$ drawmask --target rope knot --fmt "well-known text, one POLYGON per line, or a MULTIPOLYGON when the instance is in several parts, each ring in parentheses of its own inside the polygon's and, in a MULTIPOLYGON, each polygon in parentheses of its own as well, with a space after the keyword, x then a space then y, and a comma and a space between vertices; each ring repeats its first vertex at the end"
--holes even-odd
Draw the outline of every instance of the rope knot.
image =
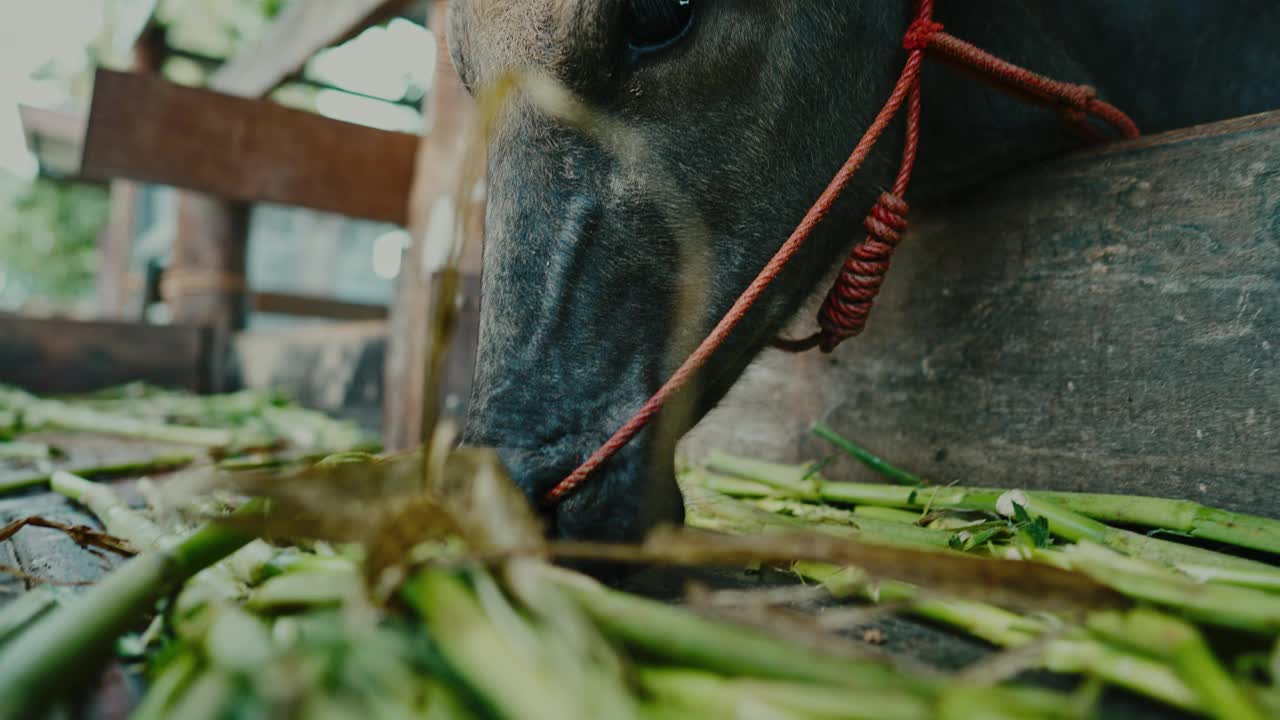
POLYGON ((935 35, 943 31, 944 27, 941 23, 925 18, 917 18, 909 27, 904 37, 903 46, 907 51, 924 50, 930 45, 935 35))
POLYGON ((1065 86, 1062 98, 1070 111, 1087 114, 1097 97, 1097 92, 1094 87, 1086 85, 1077 85, 1073 84, 1065 86))
POLYGON ((852 250, 821 310, 818 321, 822 329, 819 345, 823 352, 830 352, 843 341, 862 333, 890 266, 892 257, 908 225, 907 216, 910 207, 900 196, 886 192, 881 195, 867 216, 864 223, 869 235, 852 250))

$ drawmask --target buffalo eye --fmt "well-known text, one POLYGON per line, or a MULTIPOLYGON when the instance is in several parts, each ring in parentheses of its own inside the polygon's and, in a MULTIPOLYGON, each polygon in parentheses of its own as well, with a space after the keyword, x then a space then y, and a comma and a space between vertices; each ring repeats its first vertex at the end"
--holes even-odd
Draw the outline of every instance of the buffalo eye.
POLYGON ((629 53, 633 59, 671 47, 685 37, 693 24, 692 0, 627 0, 624 21, 624 31, 629 53))

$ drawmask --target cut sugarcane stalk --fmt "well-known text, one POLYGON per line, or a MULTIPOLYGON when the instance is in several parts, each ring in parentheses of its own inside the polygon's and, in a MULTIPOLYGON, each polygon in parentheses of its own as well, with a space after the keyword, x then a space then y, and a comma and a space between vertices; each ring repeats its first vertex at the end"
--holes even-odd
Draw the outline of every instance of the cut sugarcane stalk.
MULTIPOLYGON (((1227 511, 1202 505, 1193 501, 1128 495, 1056 492, 1040 492, 1042 496, 1067 508, 1101 521, 1165 529, 1236 546, 1280 554, 1280 520, 1227 511)), ((922 479, 877 457, 823 425, 821 433, 816 426, 814 431, 834 443, 872 469, 900 483, 913 484, 925 483, 922 479)))
MULTIPOLYGON (((53 697, 87 658, 101 655, 109 650, 114 640, 151 609, 156 600, 199 572, 229 555, 249 542, 253 538, 239 531, 216 525, 208 525, 168 549, 145 553, 128 561, 78 598, 46 616, 0 651, 0 720, 28 718, 53 697)), ((258 511, 260 504, 250 503, 241 512, 249 513, 258 511)))
POLYGON ((639 677, 640 685, 657 701, 686 709, 691 715, 722 718, 739 717, 743 707, 759 708, 762 717, 788 716, 791 712, 802 718, 860 720, 927 720, 933 716, 930 699, 910 692, 866 689, 851 690, 845 688, 742 678, 728 678, 704 672, 664 668, 641 670, 639 677))
MULTIPOLYGON (((141 475, 149 473, 167 472, 183 468, 195 461, 191 455, 167 455, 147 460, 108 465, 92 466, 74 469, 67 471, 83 478, 104 478, 141 475)), ((51 482, 51 474, 40 474, 13 478, 0 483, 0 494, 42 485, 51 482)))
POLYGON ((1124 615, 1114 613, 1100 614, 1091 618, 1088 625, 1091 630, 1111 643, 1135 649, 1151 656, 1170 660, 1184 681, 1199 694, 1202 708, 1220 720, 1263 720, 1265 716, 1262 710, 1254 704, 1215 658, 1199 632, 1187 623, 1153 611, 1140 609, 1124 615))
POLYGON ((886 666, 873 662, 827 656, 804 647, 725 622, 707 619, 669 605, 610 590, 584 578, 557 574, 559 582, 606 634, 628 646, 672 663, 727 675, 741 675, 788 681, 822 683, 849 688, 900 688, 911 692, 935 688, 935 681, 898 675, 886 666))
POLYGON ((859 515, 840 508, 808 504, 796 501, 766 499, 753 502, 754 505, 771 513, 803 520, 816 530, 829 532, 862 541, 904 546, 940 549, 949 549, 952 533, 884 519, 870 515, 859 515))
MULTIPOLYGON (((819 563, 795 563, 792 569, 802 577, 826 585, 836 596, 855 596, 878 602, 911 601, 910 613, 922 619, 952 628, 1000 647, 1017 648, 1034 641, 1051 628, 1041 621, 986 604, 964 601, 921 598, 917 589, 905 583, 883 582, 873 586, 866 583, 858 570, 819 563)), ((1193 711, 1199 708, 1197 696, 1173 670, 1157 661, 1133 655, 1088 638, 1063 637, 1046 642, 1041 661, 1045 668, 1056 672, 1078 674, 1092 674, 1108 682, 1173 706, 1193 711)))
MULTIPOLYGON (((714 453, 707 463, 711 469, 748 478, 777 493, 800 499, 817 497, 830 502, 903 508, 977 510, 997 512, 999 500, 1009 492, 987 488, 939 487, 916 488, 826 481, 817 476, 805 478, 804 466, 787 466, 714 453)), ((1180 565, 1222 567, 1239 571, 1237 580, 1252 577, 1261 579, 1264 586, 1269 587, 1280 581, 1280 570, 1263 563, 1110 527, 1070 508, 1071 493, 1022 493, 1022 505, 1032 514, 1046 517, 1054 534, 1072 540, 1087 538, 1124 552, 1175 567, 1180 565)), ((761 488, 718 479, 710 473, 692 471, 693 479, 727 494, 748 494, 759 497, 761 488)), ((1240 524, 1259 530, 1249 536, 1256 545, 1270 537, 1261 530, 1274 525, 1280 534, 1280 522, 1262 518, 1254 518, 1240 524)), ((1125 496, 1116 496, 1126 503, 1138 499, 1125 496)), ((1096 496, 1088 496, 1096 509, 1096 496)))
POLYGON ((575 717, 571 700, 561 693, 548 668, 522 652, 518 645, 497 631, 480 606, 473 592, 457 577, 448 571, 428 570, 418 574, 402 587, 402 596, 422 618, 431 636, 449 663, 493 708, 501 717, 513 720, 557 720, 575 717))
POLYGON ((64 599, 64 594, 52 586, 41 585, 23 593, 0 608, 0 646, 23 631, 40 617, 56 608, 64 599))

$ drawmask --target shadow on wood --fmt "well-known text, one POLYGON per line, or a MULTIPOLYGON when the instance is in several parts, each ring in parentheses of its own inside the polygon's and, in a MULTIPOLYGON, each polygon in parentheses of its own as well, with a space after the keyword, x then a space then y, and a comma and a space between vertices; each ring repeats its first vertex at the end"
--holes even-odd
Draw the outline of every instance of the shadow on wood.
POLYGON ((15 385, 39 394, 79 393, 134 381, 204 392, 211 388, 211 337, 207 329, 190 326, 158 326, 111 322, 84 322, 36 319, 0 314, 0 383, 15 385))

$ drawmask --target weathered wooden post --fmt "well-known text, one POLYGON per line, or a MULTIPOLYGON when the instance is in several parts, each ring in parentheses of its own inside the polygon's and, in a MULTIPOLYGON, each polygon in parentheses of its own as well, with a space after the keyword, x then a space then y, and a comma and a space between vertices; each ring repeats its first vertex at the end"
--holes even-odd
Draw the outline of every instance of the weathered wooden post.
MULTIPOLYGON (((97 285, 98 315, 103 319, 122 320, 128 313, 130 291, 129 278, 133 243, 137 233, 137 207, 142 185, 125 179, 112 179, 110 183, 110 205, 108 222, 100 237, 100 259, 96 277, 97 285)), ((131 69, 138 73, 156 73, 163 64, 167 49, 163 28, 149 23, 133 45, 131 69)))
MULTIPOLYGON (((405 259, 390 320, 383 443, 389 448, 402 449, 416 445, 420 437, 426 360, 430 352, 429 324, 433 279, 457 225, 455 221, 460 212, 477 212, 484 202, 469 188, 458 188, 469 134, 475 120, 474 103, 461 83, 449 57, 445 22, 447 2, 433 3, 429 25, 437 37, 437 58, 434 84, 424 109, 429 132, 419 148, 416 178, 410 200, 410 228, 413 241, 405 259)), ((462 293, 463 317, 451 352, 444 396, 445 416, 459 417, 465 409, 477 342, 480 256, 478 242, 471 242, 463 262, 462 293)))

